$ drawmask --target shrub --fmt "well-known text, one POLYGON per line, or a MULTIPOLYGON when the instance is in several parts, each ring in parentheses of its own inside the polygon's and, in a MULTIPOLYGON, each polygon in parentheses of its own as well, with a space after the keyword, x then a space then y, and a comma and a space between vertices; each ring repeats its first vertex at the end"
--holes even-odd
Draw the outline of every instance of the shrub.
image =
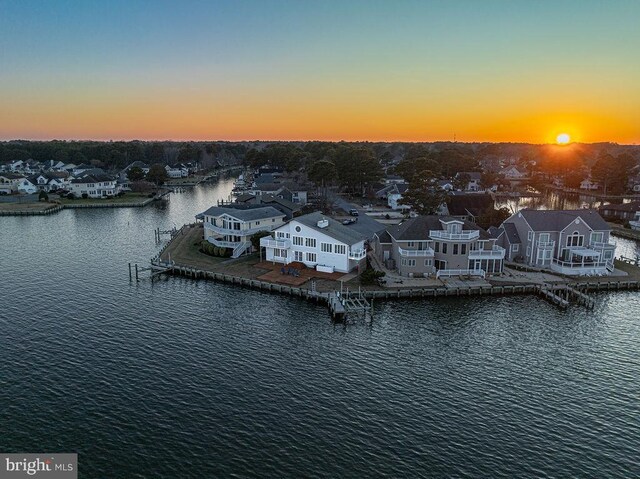
POLYGON ((76 197, 74 193, 71 192, 66 195, 66 198, 70 200, 74 200, 76 197))
POLYGON ((88 198, 88 194, 86 193, 82 193, 82 197, 83 199, 87 199, 88 198))
POLYGON ((47 193, 43 190, 41 191, 40 192, 38 198, 39 201, 43 201, 48 202, 49 198, 47 193))

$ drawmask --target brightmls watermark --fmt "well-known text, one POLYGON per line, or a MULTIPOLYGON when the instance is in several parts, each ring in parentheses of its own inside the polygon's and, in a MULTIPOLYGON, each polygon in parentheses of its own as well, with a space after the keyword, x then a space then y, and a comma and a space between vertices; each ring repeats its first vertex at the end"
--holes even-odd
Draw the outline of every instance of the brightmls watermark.
POLYGON ((77 454, 51 454, 47 453, 37 454, 29 453, 31 454, 0 454, 0 479, 36 478, 49 479, 77 479, 77 454))

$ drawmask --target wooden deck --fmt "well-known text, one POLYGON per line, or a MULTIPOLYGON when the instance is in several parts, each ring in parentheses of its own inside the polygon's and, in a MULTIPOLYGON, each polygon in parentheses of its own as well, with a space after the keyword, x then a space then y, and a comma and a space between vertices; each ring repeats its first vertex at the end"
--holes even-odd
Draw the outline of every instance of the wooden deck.
POLYGON ((254 267, 267 270, 265 274, 259 276, 255 279, 294 286, 299 286, 307 282, 312 279, 318 279, 335 281, 339 281, 346 274, 342 273, 323 273, 307 267, 301 263, 291 263, 286 266, 278 263, 263 261, 256 264, 254 267), (286 274, 282 274, 282 267, 286 272, 293 268, 299 272, 299 276, 286 274))

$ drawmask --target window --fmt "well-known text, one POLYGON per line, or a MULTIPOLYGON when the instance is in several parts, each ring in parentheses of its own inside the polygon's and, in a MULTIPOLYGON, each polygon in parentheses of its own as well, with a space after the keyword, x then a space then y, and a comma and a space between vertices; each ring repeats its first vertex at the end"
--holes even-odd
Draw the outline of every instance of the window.
POLYGON ((316 246, 316 239, 314 238, 305 238, 305 246, 315 248, 316 246))
POLYGON ((256 227, 258 225, 260 225, 260 221, 256 221, 255 223, 256 227))
POLYGON ((334 250, 336 254, 346 254, 346 245, 344 245, 336 244, 334 250))
POLYGON ((277 257, 286 258, 287 256, 287 250, 285 249, 274 249, 274 256, 277 257))
POLYGON ((330 243, 320 243, 321 247, 321 251, 327 253, 332 253, 332 246, 334 246, 330 243))
POLYGON ((549 242, 550 240, 550 234, 548 233, 543 233, 539 234, 539 242, 544 243, 549 242))
POLYGON ((513 244, 512 247, 511 246, 513 252, 519 252, 519 244, 513 244))
POLYGON ((425 259, 424 265, 428 267, 431 267, 432 265, 432 259, 425 259))
POLYGON ((603 255, 604 259, 607 260, 611 260, 613 256, 613 251, 605 251, 603 255))
POLYGON ((300 246, 304 245, 303 244, 303 238, 299 236, 294 236, 292 237, 293 243, 293 245, 300 246))
POLYGON ((456 243, 457 244, 453 244, 453 254, 456 255, 458 254, 458 244, 456 243))
POLYGON ((285 233, 283 232, 277 232, 277 238, 285 238, 285 233))
POLYGON ((580 235, 578 231, 574 231, 572 235, 567 236, 567 240, 566 245, 570 247, 573 246, 583 246, 584 236, 580 235))
POLYGON ((416 260, 414 259, 404 259, 404 257, 401 261, 401 264, 404 266, 415 266, 416 264, 416 260))
POLYGON ((295 229, 295 231, 299 233, 301 231, 301 227, 300 226, 296 226, 295 229))
POLYGON ((602 232, 592 232, 591 234, 590 243, 601 242, 603 242, 604 238, 604 233, 602 232))
POLYGON ((437 253, 441 252, 440 251, 440 242, 436 241, 435 244, 435 250, 433 250, 437 253))
POLYGON ((308 252, 306 253, 307 261, 308 262, 316 262, 316 253, 312 253, 308 252))
POLYGON ((533 231, 528 231, 528 233, 527 237, 528 241, 532 241, 533 239, 534 234, 533 231))
POLYGON ((415 242, 411 241, 407 243, 407 247, 410 248, 416 247, 415 246, 415 242))
POLYGON ((467 245, 463 243, 462 245, 461 243, 461 253, 462 255, 466 254, 467 245))
POLYGON ((442 248, 442 252, 443 254, 447 254, 447 245, 448 247, 447 243, 444 243, 443 241, 442 248))
POLYGON ((303 253, 299 251, 295 251, 294 253, 294 257, 295 261, 303 261, 303 253))

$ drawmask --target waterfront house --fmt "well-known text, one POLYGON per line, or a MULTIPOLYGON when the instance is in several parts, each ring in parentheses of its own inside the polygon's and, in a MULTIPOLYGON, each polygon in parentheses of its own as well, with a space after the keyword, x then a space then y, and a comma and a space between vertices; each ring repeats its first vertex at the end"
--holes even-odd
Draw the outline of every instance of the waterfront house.
POLYGON ((241 205, 244 204, 255 204, 267 206, 271 206, 285 214, 287 220, 291 219, 295 216, 299 216, 302 209, 301 206, 283 198, 270 195, 266 195, 256 196, 248 194, 244 194, 236 197, 235 203, 228 204, 227 206, 233 207, 237 204, 241 205))
POLYGON ((497 233, 498 243, 506 249, 507 260, 519 262, 532 266, 547 269, 567 275, 608 274, 613 271, 615 244, 610 243, 611 228, 595 210, 588 209, 576 210, 538 210, 524 209, 508 218, 500 227, 497 233))
POLYGON ((500 173, 505 179, 512 180, 518 180, 526 178, 528 175, 525 169, 521 167, 514 165, 509 165, 500 171, 500 173))
POLYGON ((596 190, 600 187, 598 182, 594 181, 589 177, 588 177, 581 181, 580 185, 580 189, 587 190, 596 190))
POLYGON ((599 214, 606 220, 615 220, 623 222, 627 221, 634 220, 636 211, 640 211, 640 201, 631 201, 633 202, 618 204, 607 204, 600 207, 598 209, 599 214))
POLYGON ((296 217, 273 231, 272 236, 261 238, 260 245, 265 248, 267 261, 285 264, 298 262, 322 272, 341 272, 346 273, 358 268, 364 267, 366 260, 365 238, 359 233, 353 229, 343 225, 339 222, 327 217, 320 212, 316 212, 296 217))
POLYGON ((447 216, 429 215, 411 218, 398 225, 389 227, 385 230, 374 235, 373 245, 375 257, 391 269, 396 269, 401 276, 418 277, 462 275, 474 275, 483 277, 487 274, 502 274, 505 249, 496 244, 497 239, 481 228, 469 221, 447 216))
POLYGON ((67 182, 68 174, 65 172, 47 171, 49 172, 42 172, 29 178, 29 181, 36 186, 37 186, 38 190, 48 192, 55 191, 66 188, 68 184, 67 182))
POLYGON ((177 164, 175 165, 165 165, 165 169, 169 178, 181 178, 189 176, 189 169, 186 165, 182 164, 177 164))
POLYGON ((216 246, 232 249, 232 257, 236 258, 244 253, 252 251, 251 236, 259 232, 269 232, 282 225, 285 220, 285 214, 271 206, 255 205, 235 205, 235 207, 225 206, 214 206, 195 217, 204 221, 204 239, 216 246))
POLYGON ((5 194, 9 194, 17 192, 30 193, 37 191, 37 187, 30 182, 24 175, 17 173, 5 172, 0 175, 0 193, 5 194), (26 189, 32 190, 34 191, 23 191, 26 189), (20 188, 22 185, 22 191, 20 188))
POLYGON ((120 191, 118 184, 116 179, 106 174, 88 174, 72 179, 69 184, 69 192, 72 193, 77 197, 82 197, 85 195, 90 198, 104 198, 117 195, 120 191))

